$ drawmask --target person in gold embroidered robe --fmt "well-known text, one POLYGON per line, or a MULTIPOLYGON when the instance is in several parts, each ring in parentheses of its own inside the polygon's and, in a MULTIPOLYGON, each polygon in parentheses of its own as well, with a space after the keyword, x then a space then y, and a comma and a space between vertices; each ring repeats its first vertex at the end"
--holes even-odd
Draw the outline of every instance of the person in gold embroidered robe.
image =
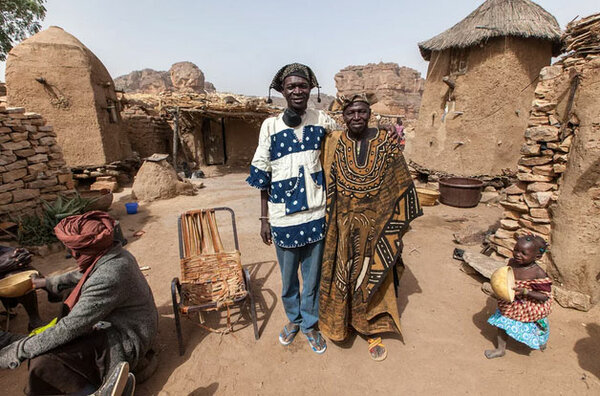
POLYGON ((367 127, 371 113, 367 96, 363 94, 341 99, 346 130, 337 135, 337 142, 330 142, 335 149, 326 153, 325 164, 331 163, 327 186, 327 222, 320 288, 319 327, 324 335, 334 341, 344 341, 352 329, 368 338, 370 355, 375 360, 385 360, 387 352, 379 337, 373 338, 369 336, 385 332, 400 332, 399 316, 394 287, 404 267, 401 259, 402 237, 411 221, 422 214, 416 191, 401 150, 397 143, 386 131, 367 127))

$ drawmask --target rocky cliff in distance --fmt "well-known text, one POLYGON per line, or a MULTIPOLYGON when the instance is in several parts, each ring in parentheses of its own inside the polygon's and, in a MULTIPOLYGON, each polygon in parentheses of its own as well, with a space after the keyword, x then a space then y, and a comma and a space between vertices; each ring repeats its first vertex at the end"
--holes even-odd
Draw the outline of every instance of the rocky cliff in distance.
POLYGON ((374 95, 378 102, 371 106, 374 112, 385 114, 401 115, 409 119, 417 118, 425 81, 417 70, 402 66, 395 63, 385 63, 381 62, 377 64, 372 63, 361 66, 349 66, 343 69, 334 76, 338 95, 346 95, 363 92, 374 95))
POLYGON ((200 93, 217 91, 212 83, 205 81, 204 73, 193 62, 179 62, 172 65, 168 71, 156 71, 152 69, 145 69, 138 71, 134 71, 126 75, 120 76, 114 79, 116 89, 129 93, 139 93, 156 94, 166 91, 189 92, 200 93))

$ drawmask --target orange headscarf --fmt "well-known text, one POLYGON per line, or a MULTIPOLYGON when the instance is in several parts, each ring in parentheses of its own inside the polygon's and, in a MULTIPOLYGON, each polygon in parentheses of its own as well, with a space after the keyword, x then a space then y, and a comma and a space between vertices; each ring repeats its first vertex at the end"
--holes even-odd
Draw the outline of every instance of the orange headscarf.
POLYGON ((65 301, 65 303, 71 310, 79 298, 82 287, 98 260, 112 248, 115 222, 106 212, 98 211, 93 211, 80 215, 70 216, 62 220, 54 229, 57 238, 68 248, 72 250, 80 270, 83 274, 81 279, 65 301))

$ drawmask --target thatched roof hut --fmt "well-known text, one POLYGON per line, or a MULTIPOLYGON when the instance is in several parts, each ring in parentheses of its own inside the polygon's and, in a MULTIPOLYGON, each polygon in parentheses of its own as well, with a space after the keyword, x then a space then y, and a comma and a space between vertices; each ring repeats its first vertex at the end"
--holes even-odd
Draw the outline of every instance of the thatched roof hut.
POLYGON ((552 56, 560 51, 561 33, 557 20, 538 5, 528 0, 487 0, 464 19, 446 31, 418 45, 422 56, 430 61, 414 139, 408 141, 405 155, 421 167, 450 174, 469 176, 480 175, 501 176, 508 168, 516 172, 523 131, 527 125, 527 116, 534 94, 536 80, 542 67, 549 65, 552 56))
POLYGON ((549 41, 553 43, 553 55, 560 53, 561 31, 556 18, 537 4, 529 0, 487 0, 464 19, 452 27, 430 39, 418 44, 421 54, 425 60, 429 61, 432 51, 441 51, 451 48, 467 48, 486 41, 492 38, 510 36, 515 37, 540 39, 549 41))

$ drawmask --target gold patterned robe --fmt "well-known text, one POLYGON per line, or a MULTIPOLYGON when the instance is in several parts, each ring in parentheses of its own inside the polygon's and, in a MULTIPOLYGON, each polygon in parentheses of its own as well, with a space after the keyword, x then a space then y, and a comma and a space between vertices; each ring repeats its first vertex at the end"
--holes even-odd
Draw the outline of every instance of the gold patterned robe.
MULTIPOLYGON (((357 142, 349 138, 346 132, 342 132, 329 154, 325 152, 324 164, 331 163, 327 186, 327 223, 320 289, 319 327, 326 336, 335 341, 346 339, 350 326, 362 334, 369 335, 384 332, 400 332, 399 317, 394 289, 393 274, 402 250, 402 237, 411 221, 422 214, 416 191, 402 153, 397 144, 389 140, 387 131, 381 130, 369 141, 367 158, 364 165, 357 163, 357 142)), ((402 268, 397 268, 400 275, 402 268)))

